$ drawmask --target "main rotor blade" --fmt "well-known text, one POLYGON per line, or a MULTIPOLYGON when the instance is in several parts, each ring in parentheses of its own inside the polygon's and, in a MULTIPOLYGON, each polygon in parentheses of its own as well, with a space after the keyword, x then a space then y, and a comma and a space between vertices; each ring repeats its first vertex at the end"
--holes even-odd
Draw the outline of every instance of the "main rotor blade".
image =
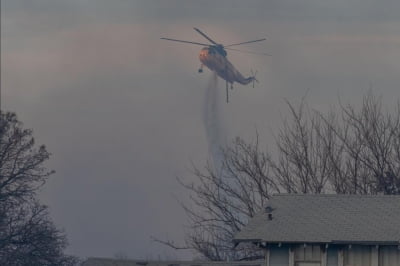
POLYGON ((244 50, 240 50, 232 48, 228 48, 224 47, 224 49, 234 51, 247 53, 260 55, 271 56, 273 55, 270 54, 257 52, 244 50))
POLYGON ((240 45, 245 44, 251 43, 258 42, 266 40, 265 38, 261 39, 255 40, 239 43, 227 45, 224 45, 224 47, 228 47, 240 45))
POLYGON ((160 38, 160 39, 172 41, 184 43, 194 44, 197 45, 205 46, 209 46, 209 44, 205 44, 196 42, 187 41, 174 39, 166 38, 160 38))
POLYGON ((216 45, 217 45, 217 43, 207 36, 207 35, 197 28, 194 28, 194 30, 195 30, 209 41, 213 44, 216 45))

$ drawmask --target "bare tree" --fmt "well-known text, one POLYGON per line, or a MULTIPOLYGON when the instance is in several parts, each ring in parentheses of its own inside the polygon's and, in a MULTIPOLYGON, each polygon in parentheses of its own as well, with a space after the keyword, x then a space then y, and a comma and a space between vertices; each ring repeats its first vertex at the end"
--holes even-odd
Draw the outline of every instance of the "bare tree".
POLYGON ((289 119, 284 121, 283 126, 276 137, 276 153, 260 150, 258 139, 250 143, 237 137, 230 146, 222 148, 223 154, 223 169, 217 171, 209 164, 202 170, 194 168, 195 183, 179 182, 190 192, 190 203, 181 204, 190 219, 185 245, 179 247, 170 241, 159 241, 175 248, 189 248, 194 249, 205 258, 212 260, 243 259, 256 258, 259 254, 255 247, 244 246, 238 247, 233 253, 232 238, 262 207, 273 193, 315 193, 366 194, 400 194, 400 104, 394 112, 382 111, 382 100, 369 93, 364 98, 359 111, 350 105, 344 106, 340 104, 339 112, 331 111, 327 115, 311 109, 303 102, 297 107, 287 102, 290 112, 289 119))
POLYGON ((393 114, 382 112, 382 101, 370 94, 364 98, 362 107, 359 112, 349 105, 342 108, 342 114, 337 123, 329 123, 322 117, 327 127, 337 139, 336 150, 337 159, 331 160, 332 167, 336 168, 334 178, 331 182, 335 191, 339 193, 366 194, 374 194, 378 193, 389 194, 400 194, 400 105, 398 104, 393 114))
POLYGON ((77 259, 62 253, 67 244, 66 238, 63 232, 57 229, 49 217, 47 206, 40 204, 35 198, 37 190, 44 184, 49 175, 54 172, 46 169, 43 164, 50 156, 44 145, 36 148, 32 134, 32 130, 24 129, 14 113, 0 113, 0 265, 73 265, 77 263, 77 259))
POLYGON ((331 111, 328 115, 324 115, 316 111, 312 111, 303 104, 297 110, 288 102, 291 111, 292 123, 286 122, 277 139, 278 159, 269 161, 274 176, 288 193, 319 193, 374 194, 380 193, 387 194, 400 194, 400 104, 392 113, 382 111, 382 100, 369 93, 364 97, 361 109, 357 110, 350 105, 342 106, 339 113, 331 111))
POLYGON ((222 149, 223 158, 222 169, 215 170, 209 163, 203 172, 195 167, 193 173, 196 177, 196 181, 192 183, 186 183, 179 179, 180 184, 189 191, 191 203, 180 203, 189 217, 189 226, 185 243, 182 247, 177 245, 172 241, 155 240, 176 249, 194 249, 207 260, 233 260, 259 258, 263 254, 253 247, 244 245, 234 250, 232 244, 232 238, 247 222, 248 218, 253 216, 265 203, 270 195, 280 187, 270 175, 269 159, 265 153, 259 151, 258 139, 253 143, 246 143, 242 138, 236 138, 230 146, 222 149))

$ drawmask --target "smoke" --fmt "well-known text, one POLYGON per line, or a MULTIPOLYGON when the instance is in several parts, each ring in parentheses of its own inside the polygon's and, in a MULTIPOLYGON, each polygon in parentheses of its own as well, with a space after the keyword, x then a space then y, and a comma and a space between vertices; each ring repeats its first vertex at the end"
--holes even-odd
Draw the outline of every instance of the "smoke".
POLYGON ((206 133, 207 140, 209 153, 210 153, 212 158, 214 168, 219 174, 222 169, 223 160, 222 149, 225 145, 226 140, 225 133, 225 128, 223 124, 222 114, 220 105, 221 101, 220 92, 218 89, 218 81, 216 73, 213 73, 212 77, 211 77, 207 87, 205 93, 203 108, 203 121, 206 133))

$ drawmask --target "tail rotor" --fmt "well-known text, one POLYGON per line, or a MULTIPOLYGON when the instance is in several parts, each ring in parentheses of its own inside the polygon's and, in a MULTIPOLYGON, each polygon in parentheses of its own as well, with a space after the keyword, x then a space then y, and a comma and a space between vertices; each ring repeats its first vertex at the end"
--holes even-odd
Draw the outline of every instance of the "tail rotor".
POLYGON ((259 83, 259 82, 256 78, 257 72, 258 72, 256 69, 255 73, 251 68, 251 74, 253 85, 253 89, 255 86, 255 82, 259 83))

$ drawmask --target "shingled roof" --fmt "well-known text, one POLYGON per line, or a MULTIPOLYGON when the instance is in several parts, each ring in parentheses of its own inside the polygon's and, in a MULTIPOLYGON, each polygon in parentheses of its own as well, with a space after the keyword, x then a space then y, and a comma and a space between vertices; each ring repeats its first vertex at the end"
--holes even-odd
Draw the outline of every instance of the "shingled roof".
POLYGON ((328 243, 339 244, 346 243, 400 245, 400 196, 372 195, 310 195, 288 194, 279 194, 271 197, 265 209, 255 216, 243 230, 237 234, 234 240, 236 243, 248 241, 274 243, 328 243))

